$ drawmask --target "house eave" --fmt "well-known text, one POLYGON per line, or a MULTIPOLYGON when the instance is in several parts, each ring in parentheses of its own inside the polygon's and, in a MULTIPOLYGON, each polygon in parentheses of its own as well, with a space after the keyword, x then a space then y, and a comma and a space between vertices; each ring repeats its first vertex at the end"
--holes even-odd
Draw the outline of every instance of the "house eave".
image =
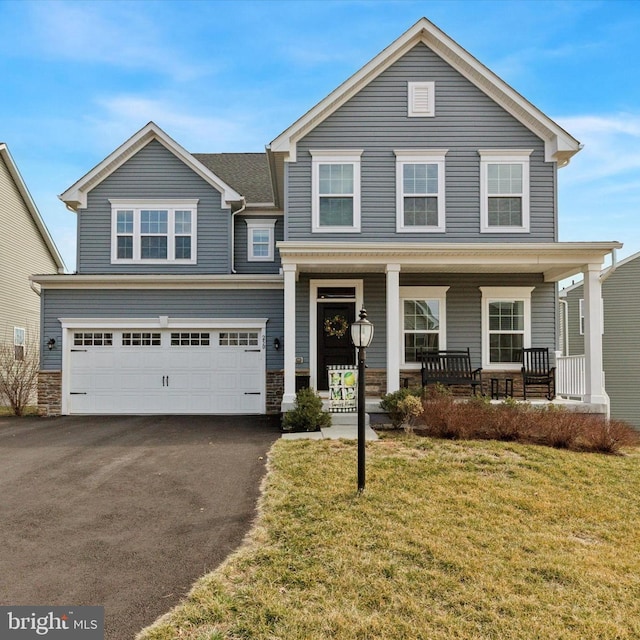
POLYGON ((266 289, 283 289, 283 278, 280 274, 268 275, 247 274, 197 275, 150 274, 138 275, 131 274, 115 275, 34 275, 30 278, 32 282, 41 285, 42 289, 198 289, 241 289, 245 290, 266 289))
POLYGON ((283 265, 295 265, 300 271, 315 272, 384 272, 389 264, 399 265, 401 271, 412 272, 449 273, 517 273, 542 274, 546 282, 555 282, 580 272, 585 265, 601 265, 607 255, 623 245, 618 242, 510 243, 390 243, 297 242, 288 241, 277 243, 283 265))

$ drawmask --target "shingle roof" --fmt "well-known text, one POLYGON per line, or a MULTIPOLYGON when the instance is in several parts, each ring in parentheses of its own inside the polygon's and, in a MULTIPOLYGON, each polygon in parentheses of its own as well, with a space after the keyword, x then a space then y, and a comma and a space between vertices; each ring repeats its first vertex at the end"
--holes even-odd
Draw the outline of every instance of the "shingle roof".
POLYGON ((198 153, 191 154, 221 179, 246 198, 247 203, 274 203, 271 181, 266 153, 218 153, 214 154, 198 153))

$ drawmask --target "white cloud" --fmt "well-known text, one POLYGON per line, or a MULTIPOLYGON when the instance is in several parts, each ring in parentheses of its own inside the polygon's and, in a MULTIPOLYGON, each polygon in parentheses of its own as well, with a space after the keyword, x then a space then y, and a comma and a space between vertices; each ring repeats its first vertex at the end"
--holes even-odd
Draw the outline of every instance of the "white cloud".
POLYGON ((158 21, 146 12, 137 10, 137 6, 111 2, 99 3, 42 2, 29 4, 32 27, 28 46, 38 48, 51 56, 81 62, 98 62, 131 69, 150 69, 182 81, 189 80, 209 72, 203 63, 195 64, 184 59, 183 48, 171 47, 172 39, 161 31, 158 21))

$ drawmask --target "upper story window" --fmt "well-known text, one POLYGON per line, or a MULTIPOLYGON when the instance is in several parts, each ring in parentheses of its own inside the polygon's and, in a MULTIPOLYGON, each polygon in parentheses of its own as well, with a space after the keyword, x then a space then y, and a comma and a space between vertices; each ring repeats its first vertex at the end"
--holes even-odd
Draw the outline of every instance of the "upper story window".
POLYGON ((396 228, 398 232, 445 232, 445 156, 448 150, 396 150, 396 177, 397 211, 396 228))
POLYGON ((431 80, 426 82, 408 82, 408 117, 435 117, 435 83, 431 80))
POLYGON ((361 150, 321 151, 314 150, 310 152, 312 156, 312 232, 360 232, 360 164, 361 150))
POLYGON ((274 232, 276 221, 275 219, 246 219, 248 237, 247 246, 247 257, 248 261, 274 261, 274 232))
POLYGON ((530 213, 529 161, 532 150, 478 150, 481 160, 480 167, 481 189, 481 232, 490 233, 500 233, 529 232, 530 213))
POLYGON ((522 349, 531 347, 531 294, 534 287, 481 287, 482 295, 482 333, 483 367, 489 369, 515 370, 521 368, 522 354, 522 349))
POLYGON ((111 263, 149 263, 156 264, 169 263, 196 264, 196 256, 197 200, 128 201, 115 199, 110 201, 112 206, 112 240, 111 263))

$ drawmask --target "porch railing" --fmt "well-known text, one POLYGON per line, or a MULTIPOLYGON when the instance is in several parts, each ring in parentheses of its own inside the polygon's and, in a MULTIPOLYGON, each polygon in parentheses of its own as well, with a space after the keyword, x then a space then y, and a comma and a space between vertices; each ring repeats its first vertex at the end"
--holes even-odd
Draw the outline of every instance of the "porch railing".
POLYGON ((556 354, 556 395, 571 398, 578 398, 583 400, 586 393, 585 366, 585 355, 562 356, 558 351, 556 354))

